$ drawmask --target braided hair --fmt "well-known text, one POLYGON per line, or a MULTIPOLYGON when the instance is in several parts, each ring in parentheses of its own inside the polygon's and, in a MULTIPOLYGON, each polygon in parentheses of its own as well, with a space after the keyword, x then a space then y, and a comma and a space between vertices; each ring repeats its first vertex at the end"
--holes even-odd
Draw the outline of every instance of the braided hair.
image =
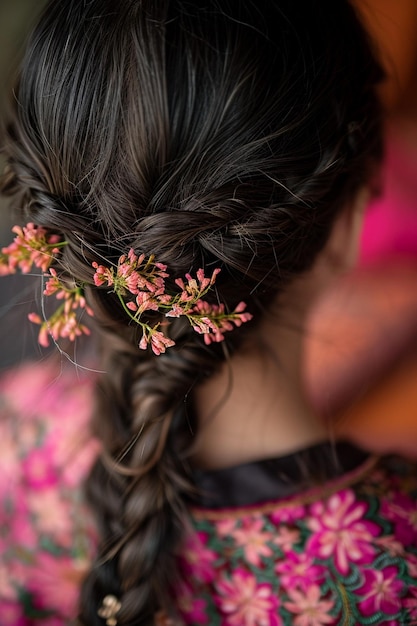
POLYGON ((243 299, 257 320, 271 298, 298 274, 309 268, 325 243, 336 216, 369 178, 380 153, 380 114, 375 87, 382 74, 362 29, 347 0, 76 0, 51 0, 31 37, 16 88, 15 111, 8 128, 4 148, 10 166, 2 184, 27 219, 66 238, 60 263, 66 274, 92 286, 85 288, 100 338, 103 375, 98 383, 94 425, 104 449, 87 482, 88 497, 97 517, 101 540, 97 556, 83 585, 79 622, 89 626, 104 624, 97 612, 105 595, 114 594, 122 601, 116 620, 119 626, 148 626, 160 608, 175 616, 170 590, 176 575, 176 550, 188 526, 188 503, 194 492, 189 456, 198 428, 193 410, 193 389, 239 346, 245 333, 256 332, 256 322, 231 332, 224 344, 207 346, 181 319, 171 321, 169 332, 177 345, 160 356, 137 350, 138 329, 131 326, 115 296, 93 287, 91 262, 101 257, 113 261, 128 248, 158 258, 176 277, 201 268, 222 268, 212 296, 232 308, 243 299))

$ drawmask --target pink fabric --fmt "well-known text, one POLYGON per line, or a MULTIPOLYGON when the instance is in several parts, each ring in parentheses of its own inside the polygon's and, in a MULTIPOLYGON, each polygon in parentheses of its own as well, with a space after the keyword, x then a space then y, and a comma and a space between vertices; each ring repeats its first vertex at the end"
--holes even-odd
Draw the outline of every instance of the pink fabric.
POLYGON ((383 192, 382 196, 371 203, 366 213, 362 238, 360 263, 364 265, 393 257, 406 258, 417 258, 417 145, 415 149, 411 144, 407 144, 404 138, 400 137, 398 132, 392 130, 387 133, 385 161, 382 172, 383 192))

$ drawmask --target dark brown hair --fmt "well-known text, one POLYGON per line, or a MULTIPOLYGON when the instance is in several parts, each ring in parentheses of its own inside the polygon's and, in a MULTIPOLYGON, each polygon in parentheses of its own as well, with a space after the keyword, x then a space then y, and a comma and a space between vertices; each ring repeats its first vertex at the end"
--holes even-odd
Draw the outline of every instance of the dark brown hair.
MULTIPOLYGON (((346 0, 103 0, 51 0, 30 40, 17 88, 15 114, 8 131, 5 148, 10 168, 2 183, 29 220, 63 235, 68 242, 60 262, 60 272, 92 284, 92 261, 103 258, 113 262, 130 247, 167 264, 173 277, 199 269, 222 268, 213 297, 233 308, 242 299, 257 318, 265 304, 297 274, 308 268, 326 241, 335 216, 367 180, 380 151, 380 115, 374 87, 381 73, 352 9, 346 0)), ((187 526, 187 501, 193 489, 188 457, 193 434, 192 389, 225 358, 224 346, 205 346, 201 338, 175 319, 169 330, 178 345, 159 357, 137 350, 138 336, 111 293, 91 287, 86 290, 102 337, 103 375, 98 385, 95 427, 103 443, 103 453, 89 477, 88 494, 99 524, 101 540, 98 556, 83 586, 80 621, 88 626, 103 623, 96 613, 105 595, 112 593, 122 599, 118 625, 149 625, 159 607, 171 611, 168 592, 175 572, 175 549, 187 526)), ((245 328, 230 333, 226 343, 228 354, 237 347, 245 328)))

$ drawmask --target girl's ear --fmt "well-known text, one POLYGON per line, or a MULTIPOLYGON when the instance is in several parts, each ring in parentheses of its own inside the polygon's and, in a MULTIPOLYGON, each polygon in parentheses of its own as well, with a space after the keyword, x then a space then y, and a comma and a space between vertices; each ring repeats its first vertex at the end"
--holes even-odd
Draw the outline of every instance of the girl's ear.
POLYGON ((359 191, 353 202, 344 209, 337 218, 334 223, 328 240, 324 248, 317 259, 317 265, 326 267, 327 272, 337 274, 341 272, 346 271, 354 267, 358 259, 360 238, 365 210, 371 197, 370 189, 367 185, 359 191))

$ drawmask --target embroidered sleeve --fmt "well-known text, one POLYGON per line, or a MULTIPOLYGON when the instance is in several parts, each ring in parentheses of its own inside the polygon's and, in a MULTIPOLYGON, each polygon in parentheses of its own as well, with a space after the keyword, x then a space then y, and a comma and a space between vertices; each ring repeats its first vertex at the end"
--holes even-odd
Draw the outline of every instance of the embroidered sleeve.
POLYGON ((360 624, 417 624, 417 469, 400 461, 378 466, 359 483, 337 489, 316 500, 295 498, 288 502, 244 511, 195 511, 195 534, 182 546, 180 559, 182 582, 177 589, 178 606, 187 624, 206 624, 212 626, 245 626, 251 624, 318 626, 327 624, 353 626, 360 624))
POLYGON ((91 408, 91 390, 89 381, 75 381, 65 373, 58 376, 50 365, 29 364, 5 376, 0 382, 0 605, 1 622, 5 626, 28 624, 47 626, 62 626, 70 623, 76 613, 79 586, 91 558, 95 542, 94 526, 82 497, 81 485, 98 451, 98 443, 89 435, 88 424, 91 408))

